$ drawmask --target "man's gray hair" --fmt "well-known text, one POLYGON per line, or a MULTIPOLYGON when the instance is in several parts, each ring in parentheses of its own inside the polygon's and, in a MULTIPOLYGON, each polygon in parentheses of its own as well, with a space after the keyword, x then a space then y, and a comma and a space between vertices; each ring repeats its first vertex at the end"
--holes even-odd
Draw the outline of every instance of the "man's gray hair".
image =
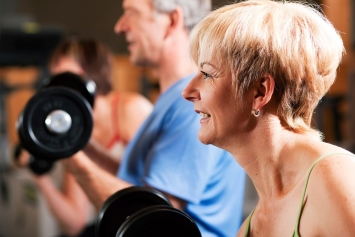
POLYGON ((153 5, 154 9, 158 12, 165 13, 171 12, 179 6, 182 10, 184 15, 184 21, 186 29, 189 31, 204 17, 211 11, 212 5, 211 0, 153 0, 153 5))

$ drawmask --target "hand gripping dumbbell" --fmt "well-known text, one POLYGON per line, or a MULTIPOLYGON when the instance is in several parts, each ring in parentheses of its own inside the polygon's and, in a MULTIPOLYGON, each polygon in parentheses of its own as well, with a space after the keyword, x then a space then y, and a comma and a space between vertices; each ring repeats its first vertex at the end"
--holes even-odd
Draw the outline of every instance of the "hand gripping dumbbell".
POLYGON ((185 213, 177 209, 173 208, 167 197, 157 190, 151 188, 134 186, 118 191, 107 199, 101 208, 98 214, 95 225, 96 237, 184 237, 201 237, 201 234, 195 222, 185 213))
POLYGON ((15 163, 19 166, 24 166, 24 165, 30 169, 33 173, 37 175, 41 175, 47 173, 52 169, 53 163, 45 160, 39 159, 37 159, 33 156, 27 153, 23 154, 23 148, 21 144, 17 144, 15 147, 14 151, 13 156, 15 163), (24 156, 25 160, 21 157, 24 156))
MULTIPOLYGON (((87 143, 90 138, 93 126, 92 109, 96 91, 96 87, 94 82, 90 80, 85 80, 81 77, 72 73, 68 72, 56 75, 45 81, 43 86, 28 102, 19 117, 17 123, 17 131, 21 145, 32 155, 32 163, 37 164, 48 164, 46 165, 39 165, 48 168, 55 161, 62 158, 70 157, 83 148, 87 143)), ((45 172, 40 168, 32 171, 39 175, 45 172)))

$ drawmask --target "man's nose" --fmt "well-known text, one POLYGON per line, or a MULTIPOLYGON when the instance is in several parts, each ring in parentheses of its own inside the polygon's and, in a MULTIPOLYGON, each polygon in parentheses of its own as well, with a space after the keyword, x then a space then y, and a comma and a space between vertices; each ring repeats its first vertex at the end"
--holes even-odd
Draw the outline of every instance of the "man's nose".
POLYGON ((125 22, 125 18, 123 14, 117 21, 114 28, 114 32, 117 34, 125 33, 127 29, 126 29, 127 27, 125 22))

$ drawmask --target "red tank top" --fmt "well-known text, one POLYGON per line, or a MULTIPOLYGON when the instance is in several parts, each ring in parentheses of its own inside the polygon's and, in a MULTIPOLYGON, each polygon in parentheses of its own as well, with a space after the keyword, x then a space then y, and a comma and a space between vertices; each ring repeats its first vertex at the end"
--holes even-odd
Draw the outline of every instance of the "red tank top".
POLYGON ((117 125, 118 119, 118 111, 119 95, 120 94, 116 93, 113 95, 112 104, 111 102, 112 110, 111 109, 112 113, 111 112, 113 124, 114 135, 111 139, 106 148, 110 150, 116 143, 123 143, 125 147, 126 143, 126 142, 121 138, 119 129, 117 125))

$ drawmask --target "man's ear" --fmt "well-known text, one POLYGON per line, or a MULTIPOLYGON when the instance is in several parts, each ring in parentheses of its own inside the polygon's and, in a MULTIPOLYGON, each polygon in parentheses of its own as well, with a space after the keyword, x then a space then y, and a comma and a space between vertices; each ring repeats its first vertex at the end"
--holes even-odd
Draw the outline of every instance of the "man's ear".
POLYGON ((183 12, 181 8, 182 7, 176 7, 172 12, 168 13, 169 20, 169 24, 167 28, 166 37, 168 37, 176 32, 176 30, 178 30, 182 28, 184 28, 184 21, 183 12))
POLYGON ((275 81, 274 77, 270 74, 266 74, 261 77, 261 78, 257 80, 253 87, 253 108, 251 109, 259 110, 270 101, 274 92, 275 85, 275 81))

